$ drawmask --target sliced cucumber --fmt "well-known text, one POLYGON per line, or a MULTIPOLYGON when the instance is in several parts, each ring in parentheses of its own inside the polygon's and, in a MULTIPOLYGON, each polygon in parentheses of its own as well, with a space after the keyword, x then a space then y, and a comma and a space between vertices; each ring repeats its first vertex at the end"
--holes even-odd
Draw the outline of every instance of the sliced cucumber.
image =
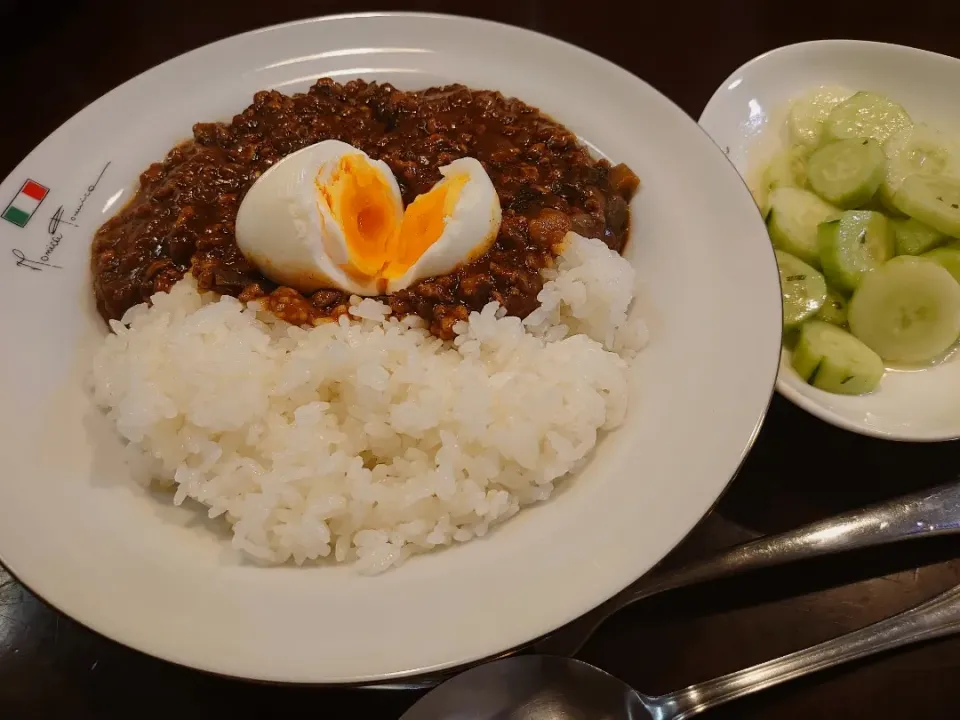
POLYGON ((824 124, 833 109, 839 104, 848 98, 852 93, 844 88, 838 87, 821 87, 795 100, 791 105, 787 121, 787 125, 791 139, 794 144, 815 147, 819 145, 822 139, 824 124))
POLYGON ((872 138, 882 143, 889 137, 912 123, 906 111, 899 105, 879 94, 868 92, 858 92, 852 97, 836 106, 830 114, 825 124, 825 141, 855 138, 872 138))
POLYGON ((938 264, 927 259, 903 256, 896 258, 864 277, 849 306, 848 319, 851 332, 888 362, 911 364, 927 362, 939 356, 952 345, 960 334, 960 286, 950 273, 938 264))
POLYGON ((752 184, 752 193, 764 219, 769 215, 770 207, 769 197, 772 191, 783 187, 802 188, 807 185, 807 173, 806 164, 809 153, 807 148, 800 146, 791 146, 773 156, 760 174, 757 182, 752 184))
POLYGON ((808 181, 814 192, 825 200, 839 207, 850 209, 857 207, 871 200, 884 178, 885 157, 881 144, 870 138, 855 138, 831 143, 814 152, 808 161, 807 170, 808 181))
POLYGON ((750 191, 755 203, 760 211, 762 218, 766 221, 768 218, 770 210, 769 199, 770 189, 762 184, 754 187, 750 187, 750 191))
POLYGON ((779 250, 775 251, 781 284, 784 328, 789 330, 798 326, 816 314, 822 308, 827 296, 827 287, 823 275, 815 269, 794 256, 779 250))
POLYGON ((839 326, 844 326, 847 322, 847 303, 846 299, 833 289, 828 287, 826 300, 820 309, 817 314, 817 318, 823 321, 839 326))
POLYGON ((879 267, 893 256, 893 238, 888 219, 879 212, 865 211, 847 211, 837 220, 821 224, 818 230, 818 242, 821 264, 828 282, 842 292, 853 292, 858 286, 863 276, 879 267))
POLYGON ((813 386, 828 392, 855 395, 867 393, 875 389, 882 378, 885 369, 881 358, 867 346, 847 332, 831 324, 812 319, 803 327, 792 357, 793 367, 804 380, 813 386))
POLYGON ((793 255, 810 265, 818 268, 820 264, 817 235, 817 227, 821 223, 838 218, 842 214, 840 210, 826 203, 811 192, 796 188, 779 188, 770 192, 769 199, 770 211, 768 221, 768 227, 772 241, 775 247, 793 255))
POLYGON ((960 179, 947 176, 912 175, 906 178, 894 198, 894 204, 905 214, 918 220, 951 237, 960 238, 960 179))
POLYGON ((960 146, 951 138, 926 124, 917 124, 902 129, 890 137, 882 146, 887 161, 884 180, 881 186, 881 197, 886 205, 892 205, 894 196, 908 176, 916 174, 927 175, 960 175, 960 146))
POLYGON ((895 243, 896 255, 921 255, 943 243, 947 239, 942 233, 912 218, 891 220, 894 229, 895 243))
POLYGON ((767 184, 772 190, 781 187, 805 187, 807 180, 807 161, 810 153, 806 148, 798 146, 791 146, 774 156, 767 168, 764 175, 767 184))
POLYGON ((923 254, 921 257, 935 262, 945 269, 960 283, 960 247, 953 245, 940 247, 923 254))

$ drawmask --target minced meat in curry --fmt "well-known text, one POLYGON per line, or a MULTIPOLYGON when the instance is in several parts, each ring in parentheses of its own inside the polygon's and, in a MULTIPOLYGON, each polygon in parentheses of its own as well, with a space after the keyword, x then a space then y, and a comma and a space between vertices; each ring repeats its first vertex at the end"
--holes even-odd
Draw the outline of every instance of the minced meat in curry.
POLYGON ((552 261, 559 242, 569 230, 600 239, 619 252, 626 241, 629 219, 628 204, 640 182, 628 167, 593 159, 570 131, 524 103, 493 92, 454 85, 407 93, 388 85, 354 80, 343 86, 325 77, 304 93, 288 96, 276 91, 258 91, 252 104, 229 123, 197 123, 192 137, 142 173, 138 192, 129 204, 96 233, 92 263, 98 309, 105 319, 120 318, 127 309, 172 286, 191 270, 201 289, 232 295, 246 301, 261 298, 275 315, 294 324, 307 324, 344 313, 349 296, 338 290, 322 290, 309 297, 266 280, 240 253, 234 235, 235 217, 244 194, 263 172, 286 155, 325 139, 339 139, 387 163, 397 178, 405 206, 440 180, 439 168, 467 155, 480 160, 498 192, 503 217, 497 241, 484 256, 446 276, 427 279, 384 299, 396 313, 422 315, 435 335, 450 339, 454 323, 495 299, 512 315, 523 317, 535 309, 542 284, 539 271, 552 261))

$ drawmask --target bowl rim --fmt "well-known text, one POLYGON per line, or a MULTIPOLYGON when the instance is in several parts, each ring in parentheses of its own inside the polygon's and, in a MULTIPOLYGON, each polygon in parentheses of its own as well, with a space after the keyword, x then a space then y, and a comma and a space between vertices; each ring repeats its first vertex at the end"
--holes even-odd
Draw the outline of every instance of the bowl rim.
MULTIPOLYGON (((923 55, 960 66, 960 58, 933 51, 902 44, 849 38, 830 38, 793 43, 770 49, 750 59, 731 72, 716 88, 700 113, 698 124, 702 122, 714 104, 720 102, 730 85, 750 70, 780 55, 803 52, 828 47, 857 47, 909 55, 923 55)), ((812 397, 801 392, 784 377, 783 368, 787 364, 782 353, 776 381, 776 391, 795 405, 811 415, 836 427, 865 436, 888 441, 925 444, 954 441, 960 438, 960 430, 935 434, 912 434, 908 432, 894 432, 859 423, 831 410, 812 397)))

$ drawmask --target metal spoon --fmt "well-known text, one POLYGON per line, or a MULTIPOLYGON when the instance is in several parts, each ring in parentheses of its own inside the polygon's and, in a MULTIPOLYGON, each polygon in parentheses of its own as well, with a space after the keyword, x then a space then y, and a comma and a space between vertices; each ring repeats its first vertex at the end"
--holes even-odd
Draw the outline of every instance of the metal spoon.
POLYGON ((598 668, 574 659, 540 655, 513 656, 473 668, 433 689, 406 712, 400 720, 625 720, 683 720, 726 702, 805 675, 900 646, 960 632, 960 585, 929 601, 890 618, 807 649, 662 696, 646 696, 598 668))
MULTIPOLYGON (((596 608, 534 643, 533 650, 541 654, 572 657, 578 652, 601 624, 618 611, 635 602, 666 591, 759 569, 847 551, 883 545, 907 539, 960 533, 960 481, 835 516, 782 534, 762 537, 675 570, 645 576, 596 608)), ((451 676, 448 671, 367 686, 373 689, 419 689, 435 686, 451 676)), ((515 655, 523 648, 515 648, 498 657, 515 655)))
POLYGON ((931 490, 927 490, 861 509, 852 511, 781 534, 762 537, 672 571, 645 576, 601 605, 534 644, 534 650, 541 654, 574 656, 605 620, 628 605, 659 593, 754 570, 851 550, 883 545, 907 539, 960 533, 960 483, 955 482, 931 490))

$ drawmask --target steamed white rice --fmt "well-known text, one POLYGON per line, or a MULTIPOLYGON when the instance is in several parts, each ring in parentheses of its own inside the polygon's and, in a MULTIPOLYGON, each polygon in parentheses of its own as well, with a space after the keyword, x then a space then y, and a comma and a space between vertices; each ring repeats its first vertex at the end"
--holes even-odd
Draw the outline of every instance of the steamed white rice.
POLYGON ((527 505, 548 499, 559 481, 587 459, 601 432, 619 426, 627 413, 627 360, 646 342, 642 322, 627 318, 636 280, 631 265, 599 241, 569 234, 563 252, 538 298, 542 306, 523 321, 506 316, 495 302, 456 327, 457 339, 447 344, 430 335, 418 317, 395 319, 388 307, 372 299, 352 299, 351 317, 305 329, 282 323, 255 304, 199 291, 190 277, 115 321, 94 361, 93 394, 127 442, 130 466, 141 481, 173 483, 175 504, 191 497, 207 506, 211 517, 224 516, 232 527, 234 547, 263 563, 305 562, 324 557, 354 564, 361 572, 376 573, 400 563, 411 554, 480 537, 527 505))

